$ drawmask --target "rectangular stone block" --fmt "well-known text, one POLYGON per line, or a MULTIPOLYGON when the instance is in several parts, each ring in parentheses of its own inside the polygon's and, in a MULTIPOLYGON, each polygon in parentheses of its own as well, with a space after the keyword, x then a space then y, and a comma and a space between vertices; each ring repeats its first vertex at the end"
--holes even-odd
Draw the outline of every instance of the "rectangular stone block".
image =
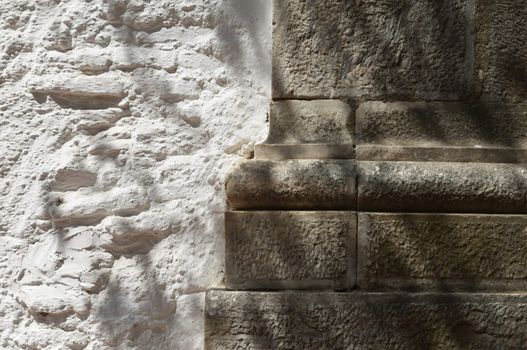
POLYGON ((481 95, 482 100, 519 102, 527 100, 527 47, 525 43, 527 39, 527 32, 525 23, 527 16, 527 8, 523 1, 513 0, 502 0, 498 1, 488 0, 476 0, 475 17, 475 46, 477 87, 476 92, 481 95))
POLYGON ((374 102, 361 103, 356 113, 357 157, 362 160, 391 160, 410 161, 415 160, 438 161, 516 162, 525 162, 527 153, 527 105, 497 104, 470 104, 435 102, 374 102))
POLYGON ((480 290, 493 291, 516 290, 527 290, 527 216, 509 215, 402 214, 358 213, 358 268, 357 275, 359 288, 370 290, 392 289, 405 290, 471 291, 480 290))
POLYGON ((312 209, 331 210, 353 210, 356 206, 356 197, 355 180, 356 176, 355 165, 354 161, 338 160, 300 160, 278 161, 248 160, 240 163, 232 169, 226 180, 226 193, 228 202, 233 210, 308 210, 312 209))
POLYGON ((521 164, 464 163, 440 162, 386 162, 362 161, 357 163, 358 189, 358 199, 357 206, 359 211, 386 212, 479 213, 512 214, 527 214, 527 165, 521 164))
POLYGON ((268 138, 265 143, 268 144, 353 144, 354 125, 351 106, 339 100, 315 100, 311 101, 299 100, 279 100, 271 103, 270 112, 270 128, 268 138))
POLYGON ((354 159, 356 154, 354 145, 350 143, 346 144, 261 144, 255 145, 254 155, 256 160, 275 160, 302 159, 354 159))
POLYGON ((469 15, 465 0, 434 1, 425 0, 407 1, 375 0, 357 1, 328 0, 322 1, 290 0, 286 1, 274 0, 273 43, 273 98, 326 98, 359 97, 374 98, 385 97, 394 98, 457 99, 465 94, 472 70, 472 60, 471 39, 469 15))
POLYGON ((527 342, 527 296, 523 294, 413 294, 391 293, 314 293, 286 292, 278 293, 209 291, 206 296, 205 315, 205 346, 207 350, 257 349, 342 350, 356 349, 411 350, 434 349, 465 350, 512 350, 522 349, 527 342))
POLYGON ((352 212, 296 212, 282 211, 272 212, 253 211, 249 212, 227 212, 225 216, 226 245, 225 272, 226 287, 230 289, 306 289, 310 288, 341 289, 352 288, 355 282, 356 262, 356 215, 352 212))
POLYGON ((414 161, 453 162, 471 162, 494 163, 527 163, 527 148, 477 148, 455 147, 420 147, 365 145, 356 146, 355 156, 357 160, 374 161, 414 161))

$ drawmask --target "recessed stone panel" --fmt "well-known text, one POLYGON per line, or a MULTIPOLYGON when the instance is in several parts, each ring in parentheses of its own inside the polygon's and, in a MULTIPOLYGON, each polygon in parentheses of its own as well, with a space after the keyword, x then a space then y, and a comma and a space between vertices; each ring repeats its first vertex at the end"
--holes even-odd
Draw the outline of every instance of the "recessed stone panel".
POLYGON ((286 292, 278 293, 209 291, 206 298, 205 323, 205 349, 210 350, 253 349, 332 350, 366 349, 407 350, 438 349, 461 350, 471 349, 486 350, 504 349, 509 350, 522 349, 527 342, 527 296, 518 294, 445 294, 357 293, 312 293, 286 292))
POLYGON ((526 24, 527 10, 525 2, 516 0, 476 0, 475 23, 476 32, 475 36, 476 68, 478 80, 477 92, 481 93, 482 99, 493 101, 507 101, 518 102, 527 100, 527 47, 525 43, 527 39, 527 28, 526 24))
POLYGON ((384 162, 362 161, 357 163, 358 183, 358 210, 362 211, 383 212, 422 212, 522 214, 527 213, 527 166, 523 164, 463 163, 441 162, 384 162))
POLYGON ((418 289, 446 291, 502 290, 527 290, 527 216, 503 215, 390 214, 370 213, 359 213, 358 218, 358 284, 361 289, 418 289))
POLYGON ((316 209, 345 209, 352 210, 356 207, 355 172, 355 161, 337 160, 300 160, 278 161, 251 160, 242 162, 232 169, 226 180, 226 191, 227 199, 232 209, 238 210, 271 209, 277 210, 316 209))
POLYGON ((352 287, 355 279, 356 245, 356 215, 351 212, 292 212, 280 211, 270 212, 253 211, 249 212, 226 212, 226 258, 225 275, 227 288, 234 289, 294 289, 317 288, 343 289, 352 287))
POLYGON ((465 94, 471 70, 471 50, 465 50, 470 39, 467 10, 465 0, 433 1, 426 0, 406 1, 377 0, 355 1, 330 0, 322 1, 292 0, 288 1, 274 0, 273 53, 273 98, 287 98, 400 97, 434 99, 457 99, 465 94))

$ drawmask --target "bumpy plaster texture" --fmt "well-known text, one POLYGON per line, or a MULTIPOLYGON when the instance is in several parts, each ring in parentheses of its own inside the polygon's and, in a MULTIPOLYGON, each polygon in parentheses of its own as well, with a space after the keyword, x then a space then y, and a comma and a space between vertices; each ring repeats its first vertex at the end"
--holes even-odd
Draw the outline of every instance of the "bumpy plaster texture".
POLYGON ((0 295, 0 349, 202 349, 202 321, 203 291, 223 284, 223 181, 225 173, 237 159, 251 154, 252 144, 265 139, 267 105, 270 93, 270 5, 267 1, 217 0, 162 1, 118 0, 66 1, 44 0, 0 1, 0 295))

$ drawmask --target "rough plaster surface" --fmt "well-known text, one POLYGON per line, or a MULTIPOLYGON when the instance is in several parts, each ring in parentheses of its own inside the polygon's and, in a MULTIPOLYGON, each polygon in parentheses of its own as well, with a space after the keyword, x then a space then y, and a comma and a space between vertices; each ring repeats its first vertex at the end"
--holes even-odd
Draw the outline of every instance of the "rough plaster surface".
POLYGON ((234 162, 249 155, 253 144, 265 139, 267 106, 270 93, 270 5, 268 1, 216 0, 161 1, 119 0, 17 0, 0 2, 0 294, 0 349, 201 349, 203 345, 203 291, 223 284, 223 185, 225 174, 234 162))

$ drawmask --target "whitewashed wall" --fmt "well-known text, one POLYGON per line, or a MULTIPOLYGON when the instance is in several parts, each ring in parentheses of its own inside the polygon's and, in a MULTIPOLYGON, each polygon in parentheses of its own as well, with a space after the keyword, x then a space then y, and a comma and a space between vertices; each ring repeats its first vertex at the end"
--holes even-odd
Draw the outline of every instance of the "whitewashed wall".
POLYGON ((266 117, 270 91, 271 11, 270 0, 0 0, 0 349, 201 349, 203 332, 202 313, 204 290, 223 285, 223 180, 231 165, 242 157, 249 157, 254 143, 263 140, 267 132, 266 117))

